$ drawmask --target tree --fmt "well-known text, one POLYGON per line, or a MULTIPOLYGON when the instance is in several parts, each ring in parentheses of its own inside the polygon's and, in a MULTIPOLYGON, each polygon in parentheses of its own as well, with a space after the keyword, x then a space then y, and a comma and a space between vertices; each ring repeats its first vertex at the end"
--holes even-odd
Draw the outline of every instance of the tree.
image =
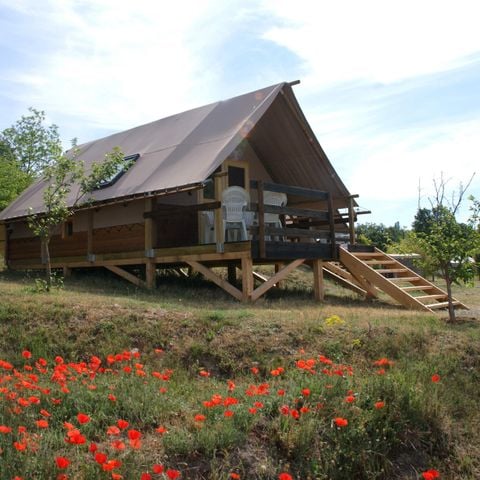
POLYGON ((29 109, 30 115, 23 116, 15 124, 1 132, 0 137, 0 141, 8 147, 18 163, 20 168, 32 181, 40 176, 46 167, 53 164, 57 158, 61 155, 63 150, 59 135, 58 128, 55 124, 47 126, 44 125, 46 118, 45 113, 30 107, 29 109))
POLYGON ((386 251, 390 245, 400 241, 405 235, 405 230, 399 226, 399 222, 396 222, 394 226, 387 227, 383 224, 367 223, 358 225, 357 232, 359 243, 374 245, 382 251, 386 251))
POLYGON ((442 275, 446 283, 448 301, 449 321, 455 322, 455 311, 452 299, 452 284, 455 283, 472 281, 475 274, 475 267, 471 260, 474 255, 480 251, 480 233, 474 224, 476 216, 472 214, 468 223, 457 222, 456 216, 466 190, 471 181, 464 187, 460 185, 457 200, 452 194, 452 201, 448 202, 445 194, 446 182, 443 178, 435 184, 436 194, 435 198, 430 200, 432 209, 419 209, 413 225, 415 229, 414 233, 421 248, 432 264, 442 275))
POLYGON ((5 143, 0 140, 0 211, 2 210, 24 190, 30 183, 30 177, 21 169, 19 164, 10 148, 5 143))
POLYGON ((128 166, 120 149, 116 148, 105 156, 103 163, 94 163, 88 172, 86 171, 84 163, 78 160, 78 151, 75 146, 68 154, 60 154, 56 157, 52 157, 48 165, 43 166, 43 176, 46 183, 43 193, 44 212, 29 215, 28 224, 35 236, 39 237, 41 242, 42 258, 46 265, 46 289, 50 290, 52 278, 49 244, 56 227, 66 221, 79 207, 86 206, 91 201, 90 194, 100 186, 102 182, 118 173, 122 169, 126 169, 128 166), (75 198, 68 205, 67 200, 71 192, 75 198))

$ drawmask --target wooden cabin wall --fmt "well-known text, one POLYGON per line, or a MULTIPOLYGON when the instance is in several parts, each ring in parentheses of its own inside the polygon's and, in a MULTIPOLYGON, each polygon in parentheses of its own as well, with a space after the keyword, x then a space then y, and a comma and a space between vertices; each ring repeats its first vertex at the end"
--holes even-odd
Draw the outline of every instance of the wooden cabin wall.
MULTIPOLYGON (((198 214, 196 211, 186 212, 177 212, 171 215, 164 215, 156 217, 154 223, 156 230, 156 237, 155 248, 179 246, 189 246, 199 244, 198 223, 198 214)), ((160 197, 156 199, 156 207, 160 208, 163 206, 180 206, 193 205, 198 203, 198 197, 197 192, 182 192, 160 197)))

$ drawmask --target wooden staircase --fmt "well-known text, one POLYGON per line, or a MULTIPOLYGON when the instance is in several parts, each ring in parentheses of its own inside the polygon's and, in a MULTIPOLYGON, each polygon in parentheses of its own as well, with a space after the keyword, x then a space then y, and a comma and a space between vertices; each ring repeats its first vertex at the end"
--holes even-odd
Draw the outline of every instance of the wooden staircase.
MULTIPOLYGON (((342 274, 331 261, 323 267, 328 273, 332 272, 342 279, 336 281, 349 283, 360 289, 367 296, 374 297, 378 296, 378 289, 384 292, 405 307, 413 309, 432 312, 436 310, 448 308, 448 300, 446 292, 441 289, 401 263, 383 252, 373 247, 367 251, 350 251, 342 245, 339 249, 339 259, 341 264, 350 276, 342 274)), ((466 305, 453 298, 453 304, 455 308, 469 309, 466 305)), ((343 285, 352 289, 350 285, 343 285)))

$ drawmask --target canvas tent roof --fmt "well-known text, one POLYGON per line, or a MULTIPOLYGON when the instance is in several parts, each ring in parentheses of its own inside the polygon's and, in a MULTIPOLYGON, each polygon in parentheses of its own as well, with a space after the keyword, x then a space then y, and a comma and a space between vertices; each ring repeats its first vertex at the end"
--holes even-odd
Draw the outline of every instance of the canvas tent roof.
MULTIPOLYGON (((85 162, 86 167, 95 162, 101 162, 105 154, 118 145, 125 155, 140 154, 138 160, 119 180, 109 187, 95 191, 92 197, 94 202, 123 201, 136 197, 169 192, 181 189, 198 188, 234 150, 247 137, 268 172, 275 182, 328 191, 336 198, 344 198, 350 195, 343 183, 336 173, 309 126, 288 83, 281 83, 223 101, 197 108, 81 145, 79 159, 85 162)), ((0 221, 23 217, 29 213, 29 208, 34 213, 41 212, 43 207, 42 194, 46 182, 40 180, 23 192, 16 200, 0 213, 0 221)), ((77 192, 73 189, 68 200, 71 206, 77 192)))

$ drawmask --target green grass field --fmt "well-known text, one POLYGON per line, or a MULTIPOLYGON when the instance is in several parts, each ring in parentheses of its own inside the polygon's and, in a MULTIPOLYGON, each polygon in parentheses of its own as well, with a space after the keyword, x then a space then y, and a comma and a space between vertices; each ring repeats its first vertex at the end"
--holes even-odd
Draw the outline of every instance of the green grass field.
POLYGON ((239 304, 199 278, 184 280, 171 276, 162 279, 156 292, 144 292, 106 274, 81 273, 66 281, 64 290, 36 294, 33 278, 4 272, 0 278, 0 479, 166 479, 277 479, 284 472, 296 479, 402 479, 435 478, 421 475, 433 469, 444 479, 480 479, 480 410, 477 405, 480 389, 480 286, 458 288, 455 295, 472 307, 454 326, 445 322, 446 314, 435 315, 403 310, 386 301, 367 302, 328 282, 325 304, 314 304, 307 272, 299 270, 285 286, 253 305, 239 304))

